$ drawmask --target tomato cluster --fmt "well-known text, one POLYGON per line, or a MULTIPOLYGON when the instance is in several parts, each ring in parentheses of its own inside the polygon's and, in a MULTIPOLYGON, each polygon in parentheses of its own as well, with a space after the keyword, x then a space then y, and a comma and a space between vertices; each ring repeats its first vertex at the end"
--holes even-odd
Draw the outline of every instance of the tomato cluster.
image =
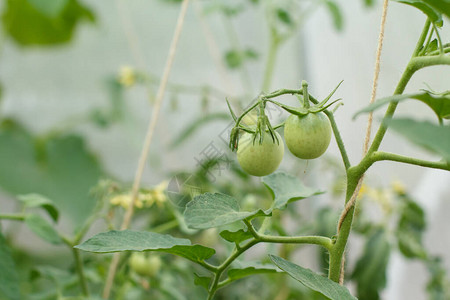
POLYGON ((303 88, 300 93, 304 96, 301 100, 302 106, 298 108, 289 107, 272 100, 273 95, 280 95, 279 91, 273 93, 265 96, 261 96, 260 101, 251 107, 239 118, 236 118, 230 107, 232 115, 236 122, 236 126, 233 129, 230 138, 230 145, 233 150, 237 150, 237 158, 240 165, 245 172, 254 176, 265 176, 271 174, 277 169, 281 162, 284 154, 284 145, 281 137, 272 127, 264 111, 266 102, 271 102, 281 107, 291 113, 284 123, 276 128, 284 126, 284 137, 288 150, 297 157, 303 159, 314 159, 319 157, 324 154, 330 143, 332 130, 330 122, 328 118, 323 111, 332 104, 340 99, 326 106, 325 105, 337 88, 324 100, 319 103, 316 100, 316 105, 310 106, 306 82, 302 82, 303 88), (249 124, 247 113, 250 112, 259 105, 259 114, 256 122, 249 124), (241 119, 245 125, 239 125, 241 119), (239 130, 246 131, 240 135, 239 130))

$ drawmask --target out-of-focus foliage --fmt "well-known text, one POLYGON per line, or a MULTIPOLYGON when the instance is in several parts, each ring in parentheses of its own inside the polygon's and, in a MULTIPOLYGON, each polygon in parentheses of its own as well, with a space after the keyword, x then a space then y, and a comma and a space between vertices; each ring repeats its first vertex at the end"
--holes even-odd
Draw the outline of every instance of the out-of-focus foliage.
POLYGON ((85 20, 92 22, 96 19, 93 12, 81 4, 76 0, 54 0, 50 1, 40 0, 8 0, 5 5, 6 7, 2 15, 2 20, 3 26, 8 35, 17 43, 23 46, 29 46, 62 44, 70 41, 79 22, 85 20))
POLYGON ((71 135, 40 137, 35 136, 17 123, 9 120, 4 120, 0 126, 0 183, 0 187, 13 195, 36 193, 41 194, 53 200, 57 208, 76 223, 81 221, 90 215, 95 204, 89 193, 90 189, 95 185, 104 173, 96 158, 87 150, 83 140, 80 136, 71 135))

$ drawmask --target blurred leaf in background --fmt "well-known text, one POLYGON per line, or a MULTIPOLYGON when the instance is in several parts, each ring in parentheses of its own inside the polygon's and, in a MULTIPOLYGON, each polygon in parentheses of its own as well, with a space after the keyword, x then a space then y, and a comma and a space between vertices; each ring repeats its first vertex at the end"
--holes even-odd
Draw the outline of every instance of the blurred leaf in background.
POLYGON ((59 210, 76 224, 84 220, 91 212, 95 205, 94 199, 89 196, 89 191, 98 181, 103 174, 102 168, 94 157, 86 148, 82 139, 78 136, 68 135, 38 139, 25 129, 13 121, 5 120, 0 126, 0 184, 0 188, 13 195, 33 193, 37 193, 52 199, 59 210))
POLYGON ((20 299, 19 276, 18 276, 14 261, 13 261, 10 250, 6 243, 6 240, 0 232, 0 299, 2 296, 7 297, 7 299, 13 300, 20 299))
POLYGON ((388 263, 391 250, 391 247, 388 241, 385 229, 381 228, 375 228, 370 234, 368 238, 362 255, 357 262, 351 277, 357 284, 357 294, 359 299, 370 300, 376 300, 380 299, 379 291, 385 287, 386 283, 386 270, 388 263))
POLYGON ((2 16, 2 22, 6 33, 17 43, 24 46, 62 44, 71 40, 75 28, 80 21, 85 19, 92 22, 96 19, 92 11, 85 7, 75 0, 54 0, 50 1, 40 0, 8 0, 2 16))

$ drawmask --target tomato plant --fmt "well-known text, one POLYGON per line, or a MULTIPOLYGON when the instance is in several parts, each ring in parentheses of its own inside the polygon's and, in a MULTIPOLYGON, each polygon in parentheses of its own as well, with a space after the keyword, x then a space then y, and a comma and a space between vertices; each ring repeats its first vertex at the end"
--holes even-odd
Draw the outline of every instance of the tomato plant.
MULTIPOLYGON (((388 1, 384 0, 370 104, 361 109, 350 102, 351 94, 341 88, 343 99, 334 96, 342 81, 324 98, 314 75, 308 76, 312 87, 297 73, 300 59, 285 56, 281 61, 294 71, 290 82, 280 75, 274 88, 280 50, 290 40, 307 44, 315 35, 302 40, 299 30, 317 8, 326 9, 336 30, 344 30, 344 16, 337 1, 248 1, 199 1, 190 13, 189 0, 130 3, 118 0, 116 8, 124 33, 138 66, 122 66, 117 74, 110 74, 106 80, 109 102, 99 107, 91 107, 42 132, 35 128, 29 130, 11 110, 22 98, 12 93, 15 85, 1 85, 0 96, 6 95, 8 107, 0 116, 0 183, 2 202, 0 217, 0 300, 121 299, 131 300, 150 299, 166 300, 213 299, 294 299, 331 300, 381 299, 386 286, 394 284, 388 277, 391 262, 400 256, 423 264, 427 270, 423 293, 433 300, 450 299, 446 253, 440 253, 426 235, 429 210, 399 180, 390 185, 376 182, 368 171, 381 161, 403 164, 405 168, 419 167, 439 170, 439 176, 448 176, 450 169, 450 91, 416 90, 409 82, 423 69, 441 66, 427 82, 446 77, 443 70, 450 65, 450 48, 445 31, 450 13, 449 1, 397 0, 424 13, 425 24, 392 94, 376 99, 388 1), (142 32, 134 32, 132 10, 150 5, 153 25, 161 18, 169 20, 177 8, 179 13, 162 76, 148 72, 138 38, 142 32), (139 135, 142 116, 128 98, 134 98, 141 92, 146 93, 141 104, 151 115, 136 168, 126 170, 128 160, 113 156, 113 167, 93 151, 93 140, 123 130, 123 137, 139 135), (373 116, 369 116, 362 156, 352 157, 354 144, 343 142, 348 136, 339 122, 337 107, 345 102, 345 112, 355 117, 386 109, 372 139, 373 116), (387 131, 399 134, 432 155, 425 159, 396 153, 396 144, 389 145, 393 152, 383 151, 387 131), (419 121, 412 116, 397 117, 397 106, 409 106, 410 100, 420 101, 423 111, 429 110, 437 120, 419 121), (172 68, 183 67, 173 62, 187 60, 195 52, 200 52, 200 59, 187 67, 190 80, 175 82, 169 76, 172 68), (197 34, 179 43, 186 18, 201 26, 205 46, 199 43, 197 34), (243 23, 253 39, 259 37, 262 20, 267 24, 267 38, 254 43, 252 39, 241 39, 243 23), (211 76, 200 82, 202 68, 214 64, 217 81, 211 76), (190 161, 186 157, 203 142, 207 138, 209 144, 190 161), (192 46, 197 51, 185 51, 175 60, 179 48, 192 46), (318 253, 298 252, 305 247, 311 247, 318 253), (311 270, 299 264, 310 259, 311 270), (42 245, 28 237, 32 234, 42 240, 42 245), (216 127, 214 122, 228 122, 228 126, 216 127), (348 243, 354 234, 358 236, 358 243, 348 243), (284 155, 284 142, 293 155, 284 155), (207 47, 212 59, 203 56, 207 47), (303 160, 313 160, 310 168, 303 160), (148 184, 158 177, 159 184, 148 184), (3 201, 16 201, 4 206, 3 201)), ((99 18, 79 0, 63 0, 46 3, 35 0, 10 1, 1 6, 6 51, 0 51, 1 57, 17 52, 24 56, 35 47, 58 45, 76 40, 74 34, 83 20, 94 21, 99 18), (19 51, 8 43, 15 43, 30 50, 19 51)), ((118 145, 132 153, 134 143, 117 137, 97 147, 111 149, 118 145)), ((139 30, 156 30, 162 46, 170 36, 156 26, 142 26, 139 30)), ((427 204, 438 197, 437 187, 427 191, 427 204)), ((151 58, 159 62, 158 52, 152 48, 151 58)), ((445 229, 442 225, 439 238, 446 241, 445 229)), ((350 135, 362 134, 356 125, 350 135)), ((9 59, 4 73, 13 70, 9 59)), ((32 117, 41 117, 37 105, 32 117)), ((35 59, 27 56, 24 65, 35 59)), ((363 1, 369 5, 378 5, 373 1, 363 1)), ((147 19, 146 9, 139 13, 147 19)))

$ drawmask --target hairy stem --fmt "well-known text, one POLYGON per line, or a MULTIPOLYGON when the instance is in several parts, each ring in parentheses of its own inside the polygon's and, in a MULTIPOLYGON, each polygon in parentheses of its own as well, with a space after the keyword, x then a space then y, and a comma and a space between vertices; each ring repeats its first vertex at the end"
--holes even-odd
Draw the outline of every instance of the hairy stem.
POLYGON ((377 151, 371 154, 370 158, 372 162, 383 161, 393 161, 408 164, 420 166, 429 168, 440 169, 450 171, 450 164, 446 162, 442 161, 437 162, 424 160, 396 154, 392 153, 377 151))
POLYGON ((84 296, 89 296, 89 292, 86 279, 84 273, 83 262, 80 256, 79 251, 78 249, 71 247, 72 251, 75 261, 76 272, 77 272, 81 289, 84 296))
MULTIPOLYGON (((417 57, 418 53, 422 47, 431 23, 427 20, 423 31, 420 37, 412 57, 400 79, 393 95, 402 94, 413 75, 417 71, 423 68, 435 65, 450 65, 450 57, 443 56, 425 57, 417 57)), ((388 128, 382 122, 367 153, 358 165, 349 169, 347 173, 347 182, 346 203, 351 199, 356 189, 361 178, 369 167, 376 161, 372 156, 378 149, 388 128)), ((339 281, 343 254, 347 243, 353 219, 354 209, 354 204, 348 212, 342 222, 335 244, 330 252, 330 259, 329 278, 337 282, 339 281)), ((384 120, 392 118, 395 112, 398 102, 391 102, 385 113, 384 120)), ((390 156, 391 158, 400 159, 404 158, 400 156, 390 156)), ((423 161, 414 160, 423 164, 423 161)))

